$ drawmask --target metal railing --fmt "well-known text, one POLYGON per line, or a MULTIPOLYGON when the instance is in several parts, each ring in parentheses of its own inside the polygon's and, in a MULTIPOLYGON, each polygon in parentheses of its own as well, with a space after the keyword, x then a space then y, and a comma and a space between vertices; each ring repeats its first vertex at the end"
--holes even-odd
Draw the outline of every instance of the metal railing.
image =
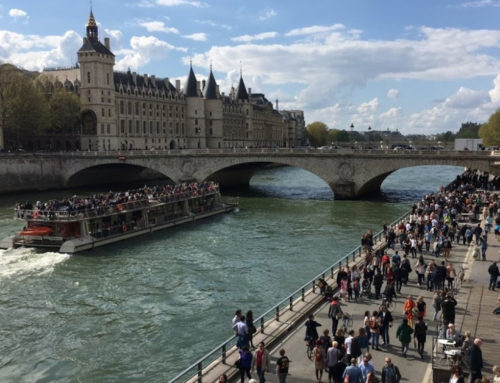
MULTIPOLYGON (((264 334, 264 328, 266 321, 273 318, 277 321, 279 321, 281 310, 287 308, 292 311, 294 303, 297 299, 304 301, 306 292, 310 290, 314 293, 317 287, 316 282, 321 278, 325 278, 328 273, 332 279, 336 270, 339 270, 342 266, 347 264, 363 254, 363 250, 362 246, 358 246, 353 250, 317 275, 312 279, 290 294, 254 320, 259 331, 264 334)), ((175 383, 184 382, 196 376, 198 383, 202 383, 203 369, 213 363, 217 358, 221 358, 222 363, 226 363, 227 351, 236 345, 237 337, 233 336, 223 342, 208 353, 171 379, 168 383, 175 383)), ((407 212, 391 223, 390 226, 394 226, 405 220, 412 212, 407 212)), ((374 235, 373 240, 374 244, 384 240, 384 233, 381 231, 374 235)))

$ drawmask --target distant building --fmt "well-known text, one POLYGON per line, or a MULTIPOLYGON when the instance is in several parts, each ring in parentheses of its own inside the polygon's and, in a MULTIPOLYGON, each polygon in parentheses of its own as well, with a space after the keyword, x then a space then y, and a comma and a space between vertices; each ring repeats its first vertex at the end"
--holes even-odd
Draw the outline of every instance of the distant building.
POLYGON ((296 110, 279 112, 262 94, 253 94, 246 88, 241 74, 237 89, 232 88, 228 96, 220 92, 211 68, 208 79, 199 83, 191 67, 183 88, 178 80, 173 84, 166 78, 138 74, 130 71, 124 72, 114 71, 115 57, 111 50, 109 38, 104 38, 104 45, 99 41, 97 24, 91 11, 86 28, 86 36, 78 53, 78 66, 72 69, 58 70, 47 70, 42 73, 62 82, 67 90, 77 92, 80 96, 82 112, 81 150, 100 150, 98 151, 124 149, 161 150, 183 148, 213 148, 293 147, 305 144, 305 131, 304 112, 296 110))

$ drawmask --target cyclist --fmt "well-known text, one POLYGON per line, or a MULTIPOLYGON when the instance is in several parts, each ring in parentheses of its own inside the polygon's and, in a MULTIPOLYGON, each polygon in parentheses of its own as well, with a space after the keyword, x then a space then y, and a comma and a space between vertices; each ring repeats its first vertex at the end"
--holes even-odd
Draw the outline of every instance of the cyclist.
POLYGON ((318 333, 317 328, 321 326, 322 325, 314 320, 314 316, 315 315, 311 314, 305 324, 306 329, 305 338, 306 345, 310 347, 310 349, 312 349, 316 343, 319 337, 318 333))

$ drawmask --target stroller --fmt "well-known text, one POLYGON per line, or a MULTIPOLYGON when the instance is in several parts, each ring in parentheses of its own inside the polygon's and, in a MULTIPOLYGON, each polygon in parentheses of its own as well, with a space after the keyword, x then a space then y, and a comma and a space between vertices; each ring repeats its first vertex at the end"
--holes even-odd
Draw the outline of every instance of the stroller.
POLYGON ((364 279, 362 283, 362 291, 361 295, 364 296, 368 297, 366 298, 371 298, 371 283, 369 279, 364 279))

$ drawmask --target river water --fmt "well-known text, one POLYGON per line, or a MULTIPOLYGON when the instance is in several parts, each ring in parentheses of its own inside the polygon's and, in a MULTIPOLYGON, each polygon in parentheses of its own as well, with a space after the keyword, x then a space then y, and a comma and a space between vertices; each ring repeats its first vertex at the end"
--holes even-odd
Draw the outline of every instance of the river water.
MULTIPOLYGON (((280 168, 263 171, 252 178, 250 191, 240 196, 240 210, 236 212, 73 256, 51 252, 40 252, 28 249, 0 250, 0 382, 162 382, 171 378, 231 335, 230 324, 235 308, 252 309, 256 317, 359 245, 361 234, 368 229, 378 232, 384 222, 389 223, 406 212, 414 201, 455 178, 463 168, 434 166, 403 169, 391 175, 382 186, 383 194, 373 201, 334 201, 331 191, 323 181, 308 172, 293 168, 280 168)), ((94 190, 73 190, 5 196, 0 196, 0 238, 6 237, 24 225, 12 218, 14 204, 19 200, 45 200, 75 194, 85 194, 94 190)))

